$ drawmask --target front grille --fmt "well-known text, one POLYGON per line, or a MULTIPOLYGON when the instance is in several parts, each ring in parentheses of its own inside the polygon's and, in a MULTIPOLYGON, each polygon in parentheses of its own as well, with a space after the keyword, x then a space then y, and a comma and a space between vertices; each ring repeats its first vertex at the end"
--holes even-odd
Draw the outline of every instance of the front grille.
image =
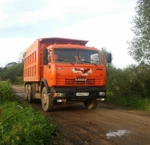
POLYGON ((95 85, 95 79, 88 79, 85 81, 77 81, 74 79, 65 79, 65 85, 70 85, 83 86, 95 85))

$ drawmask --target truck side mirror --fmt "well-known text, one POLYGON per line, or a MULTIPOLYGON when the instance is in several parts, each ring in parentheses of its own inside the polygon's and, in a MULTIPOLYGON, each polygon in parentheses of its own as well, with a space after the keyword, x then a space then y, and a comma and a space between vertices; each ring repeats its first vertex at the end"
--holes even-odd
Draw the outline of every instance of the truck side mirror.
POLYGON ((45 47, 43 50, 43 64, 46 65, 48 64, 48 51, 45 47))
POLYGON ((112 59, 112 54, 111 53, 107 53, 107 63, 111 63, 112 59))

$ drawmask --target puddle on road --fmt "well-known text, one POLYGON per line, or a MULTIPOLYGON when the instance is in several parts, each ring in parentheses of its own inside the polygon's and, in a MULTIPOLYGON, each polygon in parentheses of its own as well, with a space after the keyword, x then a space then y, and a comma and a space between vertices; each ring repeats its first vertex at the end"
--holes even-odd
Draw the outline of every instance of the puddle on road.
POLYGON ((106 137, 109 139, 112 137, 120 137, 126 134, 130 133, 130 131, 126 130, 118 130, 115 132, 110 132, 106 133, 106 137))

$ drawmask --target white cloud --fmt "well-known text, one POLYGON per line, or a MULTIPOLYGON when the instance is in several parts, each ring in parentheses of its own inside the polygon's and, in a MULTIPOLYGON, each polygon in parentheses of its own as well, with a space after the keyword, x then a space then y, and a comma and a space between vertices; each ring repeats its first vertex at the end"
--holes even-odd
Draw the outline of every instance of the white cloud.
POLYGON ((90 13, 99 14, 115 12, 119 12, 122 11, 127 10, 127 9, 129 5, 129 1, 131 5, 135 2, 133 1, 125 0, 127 1, 121 0, 107 0, 103 1, 97 0, 83 0, 79 2, 80 1, 76 1, 64 0, 63 1, 57 0, 48 0, 49 6, 53 5, 53 6, 56 11, 59 10, 58 3, 63 9, 62 13, 66 12, 69 13, 79 13, 79 14, 83 13, 87 13, 92 14, 90 13))
POLYGON ((5 4, 11 0, 1 0, 0 2, 0 6, 2 4, 5 4))
POLYGON ((34 41, 32 38, 19 38, 15 37, 17 38, 4 39, 0 39, 1 48, 0 59, 0 67, 4 67, 7 63, 11 62, 15 62, 19 60, 20 54, 25 51, 28 46, 34 41))
POLYGON ((6 28, 16 26, 22 25, 20 26, 35 24, 39 21, 42 20, 48 20, 52 19, 53 20, 57 20, 62 19, 63 15, 63 13, 61 11, 61 6, 60 8, 59 6, 57 11, 55 8, 48 5, 47 6, 40 9, 34 10, 36 11, 26 12, 23 11, 19 13, 8 12, 10 13, 5 13, 4 9, 9 1, 10 0, 8 0, 6 1, 0 5, 0 28, 3 29, 1 28, 6 28))
MULTIPOLYGON (((106 15, 112 13, 119 13, 123 11, 127 13, 130 9, 129 4, 133 5, 134 1, 125 0, 107 0, 103 1, 95 0, 86 0, 78 1, 62 0, 64 1, 56 0, 43 0, 45 4, 44 6, 36 9, 37 10, 29 11, 29 12, 24 10, 24 9, 19 8, 18 13, 11 11, 7 13, 5 11, 6 7, 9 11, 9 5, 7 5, 11 2, 14 6, 14 11, 15 9, 15 5, 19 4, 18 3, 18 0, 1 0, 0 3, 0 28, 4 28, 21 25, 27 25, 34 24, 41 20, 53 20, 51 21, 57 20, 62 21, 67 17, 72 17, 75 15, 80 15, 84 14, 89 15, 95 14, 93 15, 106 15)), ((39 1, 32 1, 34 2, 30 4, 32 5, 40 5, 41 0, 39 1)), ((28 7, 29 4, 25 1, 23 2, 25 3, 24 7, 28 7)))
MULTIPOLYGON (((107 50, 112 52, 113 56, 113 62, 115 66, 120 67, 124 67, 132 63, 134 63, 133 59, 128 55, 127 46, 128 48, 127 41, 131 40, 131 39, 133 35, 130 29, 130 23, 129 25, 130 18, 126 17, 126 14, 122 15, 123 14, 109 14, 111 15, 100 16, 92 19, 86 20, 80 23, 73 26, 67 27, 60 31, 51 34, 51 36, 72 38, 89 40, 90 41, 87 45, 98 47, 96 48, 100 49, 104 46, 107 50)), ((46 37, 50 37, 50 35, 48 34, 44 36, 46 37)))
MULTIPOLYGON (((43 20, 60 22, 61 21, 69 21, 75 16, 85 14, 90 16, 91 15, 94 17, 76 24, 65 28, 60 31, 53 33, 47 31, 47 35, 43 33, 43 36, 40 37, 55 37, 53 36, 61 37, 65 37, 81 39, 85 39, 90 41, 89 45, 94 46, 98 48, 104 47, 112 52, 114 60, 113 61, 114 64, 119 67, 124 67, 134 61, 131 58, 127 53, 127 45, 126 41, 131 39, 133 35, 130 29, 131 27, 130 22, 134 14, 135 0, 107 0, 103 1, 97 0, 86 0, 78 1, 62 0, 64 1, 56 0, 41 0, 45 2, 43 6, 35 10, 29 12, 23 11, 16 13, 11 12, 5 13, 5 8, 9 9, 6 5, 11 1, 17 4, 17 0, 0 0, 0 29, 11 27, 16 27, 24 25, 33 25, 33 26, 37 25, 38 21, 43 20)), ((36 38, 22 38, 24 37, 4 39, 0 36, 1 37, 0 42, 2 50, 3 48, 3 53, 0 53, 0 66, 3 66, 10 62, 15 61, 19 58, 19 54, 25 50, 25 48, 29 46, 36 38)), ((38 30, 37 32, 36 32, 39 37, 38 30)))

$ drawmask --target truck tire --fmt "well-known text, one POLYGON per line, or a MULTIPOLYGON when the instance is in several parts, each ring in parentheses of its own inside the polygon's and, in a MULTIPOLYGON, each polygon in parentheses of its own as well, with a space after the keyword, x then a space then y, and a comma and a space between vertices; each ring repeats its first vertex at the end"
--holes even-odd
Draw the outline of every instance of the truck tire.
POLYGON ((95 100, 88 99, 84 101, 84 104, 86 108, 90 110, 95 109, 98 105, 98 101, 94 99, 95 100))
POLYGON ((45 86, 42 90, 41 101, 42 107, 44 111, 48 112, 53 110, 54 101, 53 101, 52 97, 48 95, 48 92, 45 86))
POLYGON ((25 92, 24 96, 24 100, 26 100, 27 102, 28 98, 28 85, 27 83, 24 87, 24 92, 25 92))
POLYGON ((32 103, 32 99, 33 101, 32 96, 32 89, 31 85, 28 85, 28 94, 27 99, 29 103, 32 103))

